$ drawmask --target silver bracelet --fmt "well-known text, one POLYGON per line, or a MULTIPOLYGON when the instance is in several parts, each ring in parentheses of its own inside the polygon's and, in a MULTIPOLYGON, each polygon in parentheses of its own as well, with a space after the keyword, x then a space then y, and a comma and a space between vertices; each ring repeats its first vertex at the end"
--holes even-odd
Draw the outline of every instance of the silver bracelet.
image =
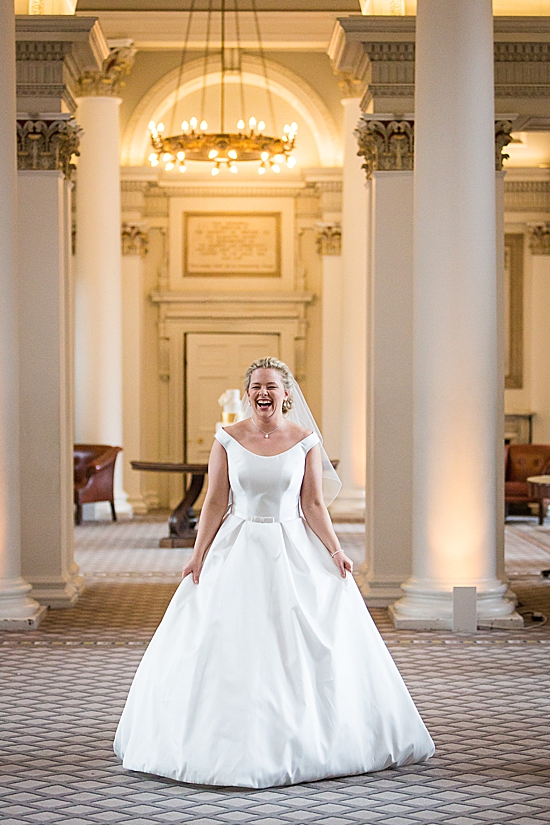
POLYGON ((344 552, 340 549, 336 551, 335 552, 330 554, 332 559, 336 554, 337 554, 341 552, 344 552))

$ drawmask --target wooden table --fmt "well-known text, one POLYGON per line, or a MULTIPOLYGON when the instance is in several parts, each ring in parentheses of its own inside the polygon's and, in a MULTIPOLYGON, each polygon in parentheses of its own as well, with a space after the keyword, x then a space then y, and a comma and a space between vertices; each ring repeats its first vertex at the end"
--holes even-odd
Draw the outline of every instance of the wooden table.
POLYGON ((167 462, 143 461, 130 461, 133 469, 142 471, 184 473, 191 475, 191 480, 185 491, 184 497, 171 514, 168 521, 169 529, 169 534, 166 538, 160 539, 159 547, 193 547, 195 543, 197 518, 193 506, 202 491, 208 467, 206 464, 191 464, 167 462))
MULTIPOLYGON (((544 475, 540 476, 527 477, 527 482, 529 486, 529 496, 535 497, 541 499, 550 499, 550 475, 544 475)), ((540 571, 545 578, 550 578, 550 568, 540 571)))

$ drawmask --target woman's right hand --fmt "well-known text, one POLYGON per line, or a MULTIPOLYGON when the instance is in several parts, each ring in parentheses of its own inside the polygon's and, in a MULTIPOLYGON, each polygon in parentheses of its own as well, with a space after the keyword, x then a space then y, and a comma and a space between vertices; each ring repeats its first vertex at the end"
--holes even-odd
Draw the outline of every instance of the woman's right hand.
POLYGON ((204 557, 200 557, 193 555, 184 567, 182 573, 182 579, 189 575, 192 575, 193 584, 198 584, 203 565, 204 557))

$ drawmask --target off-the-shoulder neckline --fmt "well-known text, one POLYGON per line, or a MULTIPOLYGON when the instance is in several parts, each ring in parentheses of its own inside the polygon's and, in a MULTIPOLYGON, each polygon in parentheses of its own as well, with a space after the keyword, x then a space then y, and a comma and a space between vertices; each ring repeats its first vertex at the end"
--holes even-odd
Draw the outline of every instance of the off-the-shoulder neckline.
POLYGON ((265 456, 254 452, 245 447, 236 439, 228 433, 226 429, 222 427, 221 429, 225 434, 228 437, 237 444, 244 450, 252 455, 263 458, 269 458, 278 457, 287 453, 294 449, 300 445, 316 433, 312 432, 299 441, 291 447, 279 453, 272 455, 265 456))

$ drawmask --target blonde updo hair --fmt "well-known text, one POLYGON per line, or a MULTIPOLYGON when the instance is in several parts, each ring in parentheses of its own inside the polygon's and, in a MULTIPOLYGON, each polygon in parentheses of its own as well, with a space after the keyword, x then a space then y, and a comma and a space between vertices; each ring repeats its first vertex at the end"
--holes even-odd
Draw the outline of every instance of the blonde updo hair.
POLYGON ((245 375, 244 384, 245 392, 248 392, 250 386, 252 373, 258 369, 274 369, 280 374, 284 388, 289 393, 288 397, 283 401, 282 408, 284 416, 293 408, 292 387, 293 377, 291 371, 285 363, 273 357, 265 357, 254 361, 248 368, 245 375))

